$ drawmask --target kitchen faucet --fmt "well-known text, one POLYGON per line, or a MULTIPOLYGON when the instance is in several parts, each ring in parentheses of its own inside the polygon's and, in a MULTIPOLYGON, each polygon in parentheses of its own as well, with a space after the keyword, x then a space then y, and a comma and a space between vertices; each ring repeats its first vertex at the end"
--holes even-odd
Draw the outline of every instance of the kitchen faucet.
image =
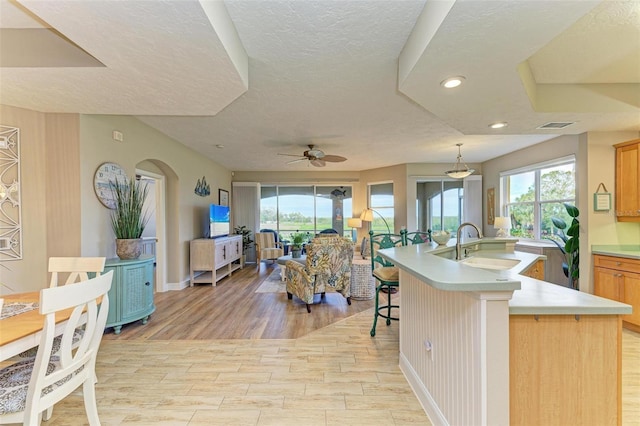
POLYGON ((456 260, 461 260, 462 258, 461 241, 461 233, 462 229, 466 226, 472 226, 476 230, 478 234, 478 238, 482 238, 482 234, 478 226, 470 222, 465 222, 461 224, 460 224, 457 230, 456 241, 456 260))

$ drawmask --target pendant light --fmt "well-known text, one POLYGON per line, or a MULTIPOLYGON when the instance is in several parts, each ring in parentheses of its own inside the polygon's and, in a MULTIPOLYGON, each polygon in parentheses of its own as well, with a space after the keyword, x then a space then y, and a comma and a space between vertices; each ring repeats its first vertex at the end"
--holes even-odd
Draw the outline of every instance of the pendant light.
POLYGON ((457 179, 461 179, 466 177, 472 174, 475 170, 468 167, 466 163, 464 163, 464 168, 461 168, 461 163, 462 157, 460 151, 460 147, 464 144, 459 143, 455 145, 458 147, 458 151, 457 160, 454 166, 454 169, 445 172, 449 177, 457 179))

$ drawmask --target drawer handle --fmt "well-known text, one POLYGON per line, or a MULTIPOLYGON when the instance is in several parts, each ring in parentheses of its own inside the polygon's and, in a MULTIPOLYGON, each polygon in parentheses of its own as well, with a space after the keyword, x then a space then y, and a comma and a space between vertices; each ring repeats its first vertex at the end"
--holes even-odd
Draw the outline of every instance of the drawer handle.
POLYGON ((152 284, 150 282, 146 282, 145 285, 145 286, 149 286, 152 284))

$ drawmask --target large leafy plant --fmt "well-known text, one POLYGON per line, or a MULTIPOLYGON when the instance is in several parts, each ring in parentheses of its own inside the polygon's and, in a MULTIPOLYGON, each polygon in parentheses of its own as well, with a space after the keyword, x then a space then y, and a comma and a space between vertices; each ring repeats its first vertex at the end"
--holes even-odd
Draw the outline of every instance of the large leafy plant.
POLYGON ((132 178, 128 181, 120 182, 116 179, 116 182, 110 182, 116 203, 115 209, 112 213, 111 218, 112 228, 117 239, 135 239, 140 238, 149 219, 148 213, 143 211, 144 203, 148 194, 148 189, 146 184, 132 178))
POLYGON ((574 289, 579 290, 579 219, 578 221, 579 212, 578 208, 568 203, 563 203, 567 213, 572 219, 570 226, 562 218, 552 217, 552 222, 559 232, 554 235, 562 241, 560 242, 556 239, 550 238, 560 249, 565 256, 566 261, 562 263, 564 274, 568 277, 570 286, 574 289))
POLYGON ((249 229, 244 225, 240 226, 236 226, 234 229, 234 233, 238 235, 242 235, 243 247, 243 254, 246 254, 246 251, 251 245, 254 242, 251 237, 252 237, 252 231, 249 229))

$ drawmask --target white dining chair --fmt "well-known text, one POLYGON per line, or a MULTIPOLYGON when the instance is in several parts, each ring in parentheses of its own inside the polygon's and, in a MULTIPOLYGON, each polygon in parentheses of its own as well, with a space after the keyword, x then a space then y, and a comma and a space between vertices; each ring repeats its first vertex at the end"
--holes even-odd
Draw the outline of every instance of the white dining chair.
POLYGON ((36 357, 18 362, 0 370, 0 423, 22 423, 26 425, 40 425, 42 413, 82 386, 85 409, 90 425, 99 425, 95 391, 95 367, 97 355, 107 318, 109 305, 108 292, 111 286, 113 270, 103 275, 77 283, 41 290, 39 310, 44 317, 43 329, 36 357), (72 315, 64 326, 60 350, 53 356, 52 349, 56 331, 55 312, 73 308, 72 315), (74 349, 73 338, 75 330, 81 324, 85 324, 85 331, 78 344, 74 349))
MULTIPOLYGON (((89 279, 89 273, 94 273, 97 277, 103 272, 106 259, 105 257, 49 257, 48 271, 52 274, 49 285, 50 288, 59 286, 59 274, 68 273, 65 285, 81 281, 85 281, 89 279)), ((35 356, 38 347, 34 347, 19 354, 19 358, 27 358, 35 356)), ((79 326, 73 341, 77 341, 83 332, 83 328, 79 326)), ((54 353, 59 349, 60 342, 58 337, 54 342, 53 349, 54 353)))
POLYGON ((88 273, 95 273, 97 277, 102 273, 106 261, 105 257, 50 257, 49 260, 48 270, 51 274, 50 287, 54 287, 58 286, 59 274, 65 273, 69 273, 65 285, 79 281, 85 281, 89 279, 88 273))
MULTIPOLYGON (((51 288, 59 286, 59 279, 61 274, 68 274, 64 285, 89 280, 89 273, 94 273, 97 277, 103 272, 106 259, 105 257, 49 257, 48 271, 51 275, 49 286, 51 288)), ((33 347, 17 355, 21 358, 28 358, 35 357, 38 347, 33 347)), ((84 332, 84 327, 80 326, 75 331, 73 338, 73 344, 75 348, 84 332)), ((58 336, 54 340, 51 352, 55 355, 59 350, 62 339, 58 336)), ((51 418, 53 406, 44 414, 44 419, 47 420, 51 418)))

